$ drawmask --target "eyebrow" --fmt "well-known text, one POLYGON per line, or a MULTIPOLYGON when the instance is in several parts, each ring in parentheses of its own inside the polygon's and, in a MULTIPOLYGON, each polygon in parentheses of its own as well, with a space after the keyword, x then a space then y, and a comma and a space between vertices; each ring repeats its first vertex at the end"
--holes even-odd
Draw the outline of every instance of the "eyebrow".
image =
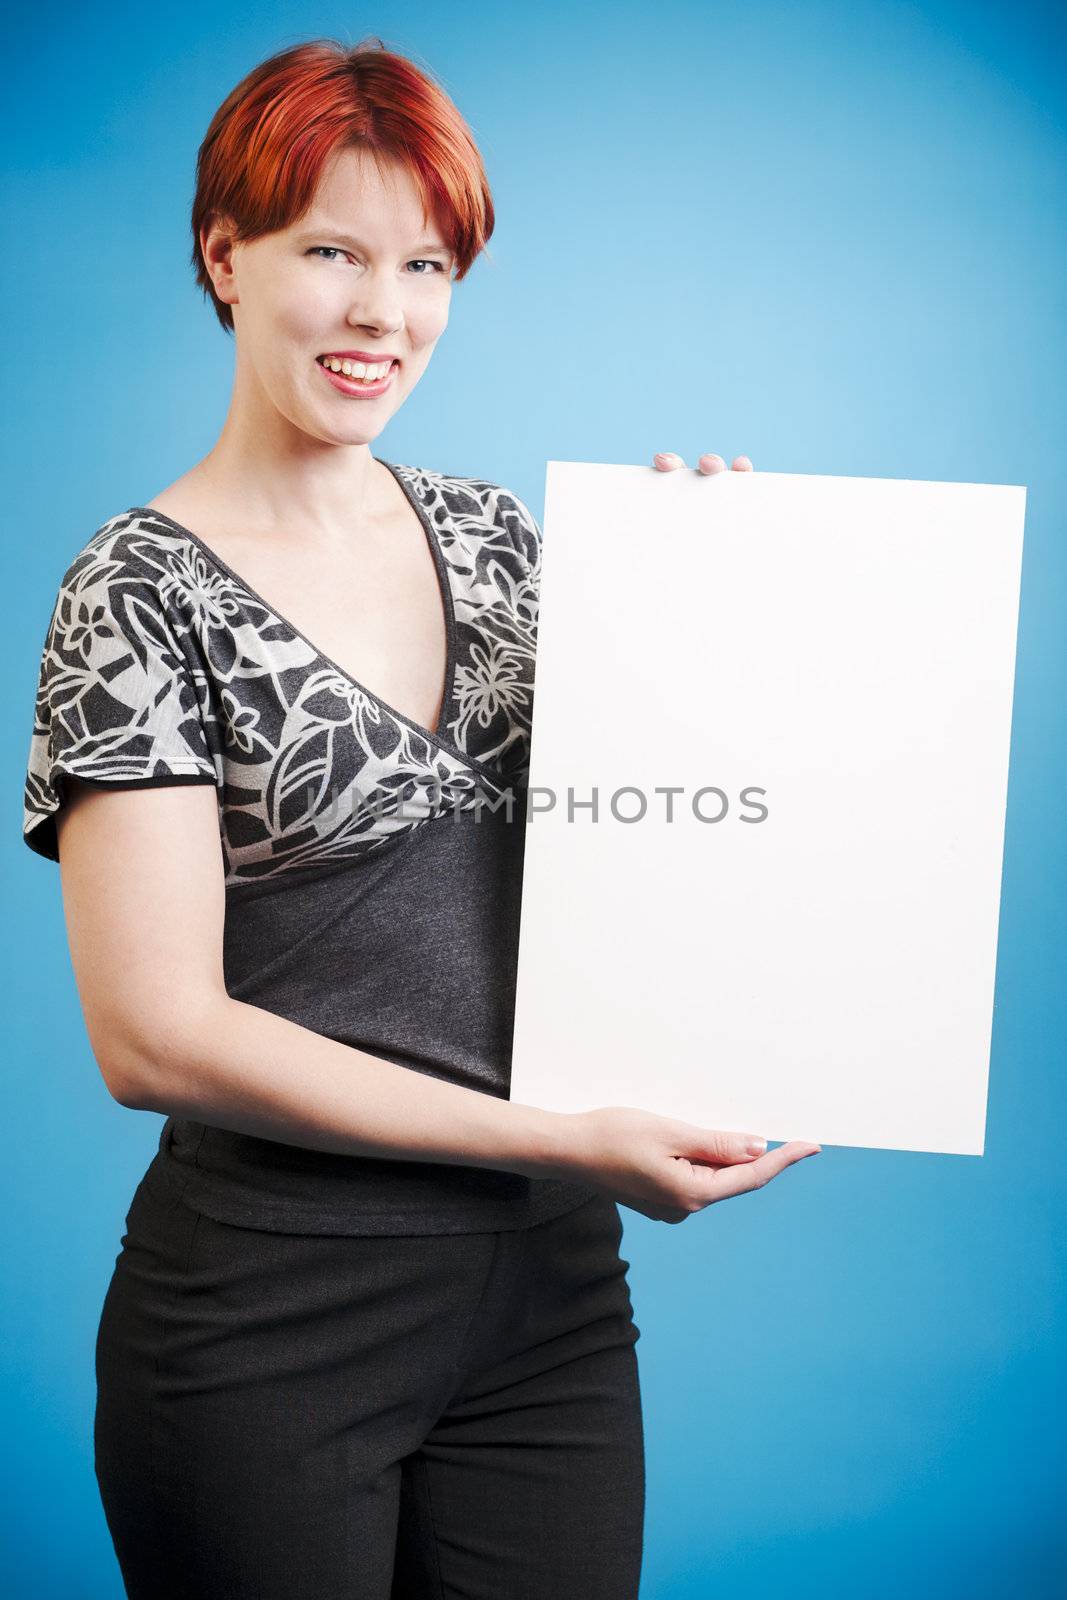
MULTIPOLYGON (((327 235, 340 241, 358 248, 364 248, 363 241, 341 229, 332 227, 328 224, 324 224, 317 228, 303 230, 300 236, 301 243, 327 235)), ((412 250, 428 250, 446 254, 453 254, 447 245, 436 239, 427 238, 412 246, 412 250)))

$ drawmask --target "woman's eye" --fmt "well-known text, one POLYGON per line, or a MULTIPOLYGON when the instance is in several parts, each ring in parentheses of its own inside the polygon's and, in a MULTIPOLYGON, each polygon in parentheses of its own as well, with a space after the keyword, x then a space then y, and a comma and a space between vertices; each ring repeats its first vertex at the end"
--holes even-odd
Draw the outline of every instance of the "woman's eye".
MULTIPOLYGON (((445 263, 427 258, 416 258, 406 264, 410 266, 415 265, 432 267, 437 273, 447 273, 448 269, 445 263)), ((331 259, 348 254, 338 247, 320 247, 312 247, 308 253, 318 254, 323 258, 331 259)), ((430 275, 424 272, 420 272, 413 275, 422 276, 430 275)))

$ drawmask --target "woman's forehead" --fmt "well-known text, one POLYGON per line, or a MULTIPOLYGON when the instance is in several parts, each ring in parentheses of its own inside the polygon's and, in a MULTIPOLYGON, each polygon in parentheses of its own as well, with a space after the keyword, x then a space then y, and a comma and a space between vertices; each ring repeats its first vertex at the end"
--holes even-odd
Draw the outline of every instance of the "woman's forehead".
POLYGON ((362 219, 372 217, 378 222, 390 222, 409 233, 413 225, 431 234, 436 232, 434 221, 427 215, 421 194, 413 176, 403 162, 379 153, 377 162, 367 150, 346 147, 340 151, 324 170, 304 219, 314 226, 326 226, 333 229, 356 229, 362 219))

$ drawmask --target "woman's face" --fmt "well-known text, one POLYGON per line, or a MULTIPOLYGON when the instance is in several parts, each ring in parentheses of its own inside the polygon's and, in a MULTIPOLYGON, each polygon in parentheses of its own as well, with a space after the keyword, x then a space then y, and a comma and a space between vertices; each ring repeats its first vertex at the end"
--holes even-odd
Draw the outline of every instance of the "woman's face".
POLYGON ((232 309, 237 350, 236 391, 256 409, 266 400, 296 428, 328 443, 368 443, 376 437, 417 384, 448 321, 454 260, 436 223, 425 220, 417 189, 405 166, 383 162, 384 180, 374 159, 360 149, 339 150, 324 173, 309 212, 288 228, 231 248, 231 277, 215 274, 216 287, 232 309), (328 373, 321 358, 353 359, 352 352, 393 363, 385 381, 360 389, 350 377, 328 373))

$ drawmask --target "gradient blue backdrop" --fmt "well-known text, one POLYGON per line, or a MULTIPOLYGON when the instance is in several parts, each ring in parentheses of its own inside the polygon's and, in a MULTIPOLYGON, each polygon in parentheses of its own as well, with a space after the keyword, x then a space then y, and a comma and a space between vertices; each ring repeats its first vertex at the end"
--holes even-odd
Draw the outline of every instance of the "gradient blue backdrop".
POLYGON ((21 799, 38 661, 59 576, 105 517, 154 495, 212 446, 227 406, 233 349, 192 284, 187 233, 196 148, 219 101, 266 54, 307 37, 377 35, 437 73, 480 141, 499 211, 492 253, 455 292, 451 325, 420 388, 374 447, 389 458, 507 482, 541 515, 546 458, 645 463, 656 449, 750 455, 757 469, 1027 484, 1029 491, 986 1156, 980 1159, 829 1148, 760 1194, 714 1207, 674 1229, 625 1212, 646 1412, 649 1482, 644 1598, 787 1591, 792 1596, 1043 1596, 1055 1593, 1064 1551, 1063 1200, 1065 641, 1065 21, 1057 5, 846 3, 381 4, 39 5, 9 20, 4 113, 5 351, 12 415, 3 437, 7 534, 3 863, 7 878, 3 1193, 9 1302, 3 1325, 5 1592, 38 1600, 111 1600, 123 1593, 92 1475, 94 1332, 128 1204, 162 1122, 111 1102, 88 1048, 67 951, 58 871, 21 845, 21 799))

